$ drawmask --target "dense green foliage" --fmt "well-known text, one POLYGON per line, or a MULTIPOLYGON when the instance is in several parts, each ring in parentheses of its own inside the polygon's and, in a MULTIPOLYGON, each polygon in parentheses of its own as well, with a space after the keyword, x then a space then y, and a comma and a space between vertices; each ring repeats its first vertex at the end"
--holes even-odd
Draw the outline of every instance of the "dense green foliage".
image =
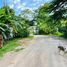
POLYGON ((67 31, 67 1, 65 0, 53 0, 53 1, 49 3, 45 3, 45 4, 38 8, 37 13, 36 21, 37 21, 38 26, 39 30, 39 34, 55 34, 53 35, 57 34, 55 35, 59 34, 57 33, 64 34, 65 38, 66 37, 67 31))
POLYGON ((56 30, 56 25, 54 24, 54 20, 52 20, 52 18, 50 16, 49 7, 50 9, 50 5, 51 4, 47 3, 45 4, 38 9, 37 21, 40 34, 47 34, 54 33, 56 30))
POLYGON ((10 8, 7 6, 5 7, 0 8, 0 34, 2 34, 4 39, 10 39, 16 37, 27 37, 29 33, 28 30, 28 26, 29 26, 25 19, 24 19, 19 16, 15 16, 15 14, 14 10, 10 8))
POLYGON ((0 57, 1 57, 6 53, 15 49, 15 47, 19 46, 21 44, 16 43, 19 42, 17 41, 22 39, 19 38, 17 39, 10 40, 5 42, 4 45, 0 50, 0 57))
POLYGON ((63 33, 66 38, 67 36, 67 0, 53 0, 51 3, 50 8, 53 13, 51 16, 53 20, 54 20, 57 25, 59 25, 58 28, 59 31, 63 33))
POLYGON ((4 39, 9 39, 17 37, 25 37, 29 35, 29 30, 28 29, 29 27, 34 25, 34 20, 37 24, 37 29, 39 30, 39 34, 55 34, 60 33, 64 34, 65 38, 66 37, 67 31, 67 1, 65 0, 52 0, 52 2, 48 3, 46 3, 38 8, 37 10, 33 11, 32 11, 28 9, 25 10, 20 13, 20 15, 16 16, 14 10, 8 7, 9 6, 5 6, 1 8, 0 9, 0 34, 2 34, 4 39))

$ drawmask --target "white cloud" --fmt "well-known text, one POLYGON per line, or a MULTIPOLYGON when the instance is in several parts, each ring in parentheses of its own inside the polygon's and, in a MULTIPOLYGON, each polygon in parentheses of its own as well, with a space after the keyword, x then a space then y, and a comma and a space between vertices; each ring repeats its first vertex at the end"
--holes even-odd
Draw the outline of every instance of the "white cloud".
POLYGON ((30 9, 32 11, 36 9, 41 5, 43 5, 44 1, 45 2, 49 0, 32 0, 34 1, 30 3, 30 0, 9 0, 8 3, 10 4, 7 4, 11 7, 9 8, 13 8, 18 12, 20 12, 26 9, 30 9))
POLYGON ((48 2, 53 0, 33 0, 33 2, 48 2))
POLYGON ((16 8, 20 9, 22 6, 21 4, 16 4, 16 8))
POLYGON ((41 4, 42 7, 44 4, 41 4))
POLYGON ((15 4, 19 2, 21 2, 21 0, 10 0, 7 2, 15 4))
POLYGON ((43 0, 41 0, 33 0, 33 2, 39 2, 43 0))
POLYGON ((9 6, 10 8, 14 8, 14 4, 10 4, 9 6))
POLYGON ((25 2, 21 4, 23 5, 24 6, 28 3, 25 2))
POLYGON ((21 10, 21 11, 25 9, 26 8, 23 4, 19 3, 15 5, 15 6, 17 10, 21 10))
POLYGON ((35 2, 39 0, 33 0, 35 2))
POLYGON ((25 8, 28 9, 32 11, 32 13, 34 9, 37 9, 37 7, 32 7, 34 8, 28 7, 25 8))
POLYGON ((8 4, 10 8, 14 8, 15 5, 21 2, 21 0, 9 0, 9 4, 8 4))
POLYGON ((20 0, 14 0, 13 3, 16 4, 22 1, 20 0))

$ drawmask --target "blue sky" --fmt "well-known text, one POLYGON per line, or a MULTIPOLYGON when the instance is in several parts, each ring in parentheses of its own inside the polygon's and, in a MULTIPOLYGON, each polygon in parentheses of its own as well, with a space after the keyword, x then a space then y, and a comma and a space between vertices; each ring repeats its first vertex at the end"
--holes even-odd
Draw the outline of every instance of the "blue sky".
MULTIPOLYGON (((42 5, 47 2, 50 2, 52 0, 6 0, 6 2, 9 7, 14 9, 16 13, 17 14, 18 14, 25 9, 35 10, 36 9, 41 5, 42 5)), ((0 0, 0 7, 4 6, 3 5, 3 1, 5 0, 0 0)))

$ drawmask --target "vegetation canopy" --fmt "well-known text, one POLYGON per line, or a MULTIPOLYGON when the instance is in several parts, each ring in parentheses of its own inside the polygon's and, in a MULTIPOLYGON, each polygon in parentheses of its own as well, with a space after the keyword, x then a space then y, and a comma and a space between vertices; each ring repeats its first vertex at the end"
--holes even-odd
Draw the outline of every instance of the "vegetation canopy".
POLYGON ((2 35, 4 40, 4 41, 12 39, 21 37, 25 37, 29 36, 31 30, 29 30, 29 28, 33 28, 33 35, 35 31, 36 32, 38 33, 36 34, 50 35, 50 34, 54 35, 67 37, 67 0, 52 0, 51 2, 47 3, 45 3, 42 5, 37 9, 33 11, 29 10, 31 9, 26 9, 22 11, 21 12, 19 15, 15 15, 15 10, 6 5, 5 1, 7 0, 4 0, 4 6, 0 8, 0 35, 2 35))

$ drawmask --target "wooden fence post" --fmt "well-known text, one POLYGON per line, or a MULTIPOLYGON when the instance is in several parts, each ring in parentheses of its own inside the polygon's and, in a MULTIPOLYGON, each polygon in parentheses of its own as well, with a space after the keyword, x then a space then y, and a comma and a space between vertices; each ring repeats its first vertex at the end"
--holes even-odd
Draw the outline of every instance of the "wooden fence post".
POLYGON ((3 37, 4 36, 0 35, 0 48, 4 47, 3 46, 3 37))

